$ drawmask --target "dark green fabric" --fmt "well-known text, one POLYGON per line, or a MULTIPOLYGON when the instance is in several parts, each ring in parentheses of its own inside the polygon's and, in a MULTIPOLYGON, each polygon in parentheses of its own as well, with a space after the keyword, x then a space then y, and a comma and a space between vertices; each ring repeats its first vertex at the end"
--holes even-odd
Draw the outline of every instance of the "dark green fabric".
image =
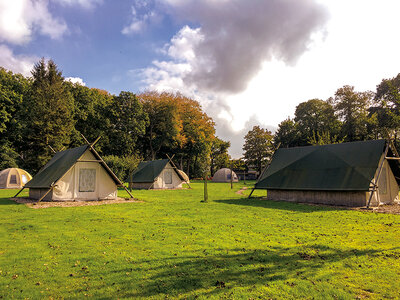
POLYGON ((155 180, 159 175, 168 163, 169 161, 168 159, 164 159, 162 160, 158 160, 143 162, 140 163, 137 168, 133 173, 132 178, 132 182, 137 183, 151 183, 155 181, 155 180))
MULTIPOLYGON (((160 160, 148 161, 139 163, 137 169, 133 172, 132 177, 132 182, 135 183, 151 183, 155 181, 162 171, 165 168, 169 161, 169 159, 162 159, 164 160, 160 160)), ((184 181, 184 180, 181 174, 174 169, 176 174, 180 179, 184 181)))
POLYGON ((256 184, 255 189, 302 190, 346 191, 367 191, 378 167, 379 161, 385 149, 385 140, 375 140, 373 141, 366 141, 327 145, 277 149, 272 159, 270 166, 264 173, 256 184))
POLYGON ((25 188, 49 188, 63 176, 76 162, 84 153, 88 149, 89 145, 87 145, 71 149, 70 149, 56 153, 53 157, 25 186, 25 188))

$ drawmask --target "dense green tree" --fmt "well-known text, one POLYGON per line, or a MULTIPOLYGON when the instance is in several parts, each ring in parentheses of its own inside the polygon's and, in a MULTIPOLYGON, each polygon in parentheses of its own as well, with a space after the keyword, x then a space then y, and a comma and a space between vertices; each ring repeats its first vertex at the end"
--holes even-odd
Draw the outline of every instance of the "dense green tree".
POLYGON ((176 147, 180 140, 180 135, 182 132, 182 128, 181 121, 179 117, 179 111, 176 103, 174 100, 174 95, 169 93, 146 92, 139 95, 139 97, 143 105, 145 111, 149 117, 149 122, 146 128, 146 133, 143 139, 143 151, 148 153, 147 158, 154 160, 161 150, 164 149, 164 152, 169 152, 169 149, 176 147))
POLYGON ((258 126, 254 126, 253 129, 248 132, 245 137, 245 142, 243 147, 244 153, 244 158, 248 166, 255 166, 255 167, 259 174, 261 174, 262 170, 272 155, 273 151, 273 147, 272 142, 273 137, 271 132, 258 126))
POLYGON ((312 99, 305 102, 300 103, 296 108, 295 113, 295 117, 296 127, 299 132, 300 138, 301 139, 300 144, 305 145, 309 144, 309 140, 316 135, 326 136, 328 135, 333 137, 338 135, 340 131, 340 122, 335 115, 334 110, 331 104, 326 101, 318 99, 312 99))
POLYGON ((109 145, 109 139, 107 131, 110 126, 109 114, 108 113, 114 97, 106 91, 93 88, 88 88, 77 83, 73 84, 67 81, 67 85, 74 99, 75 108, 74 111, 75 129, 71 138, 71 146, 81 146, 83 141, 80 134, 82 134, 90 141, 94 141, 98 136, 102 137, 96 145, 96 149, 101 152, 105 145, 109 145))
POLYGON ((365 140, 371 137, 370 133, 368 130, 370 121, 369 118, 368 108, 369 108, 373 98, 373 93, 368 91, 366 92, 356 92, 353 86, 345 86, 337 90, 334 97, 329 99, 329 102, 333 105, 335 112, 342 122, 342 136, 347 141, 365 140))
POLYGON ((49 145, 57 151, 69 146, 71 133, 74 128, 74 121, 73 117, 74 105, 73 98, 66 85, 61 72, 52 60, 46 61, 42 58, 34 67, 32 73, 33 82, 25 106, 26 112, 24 116, 27 125, 24 137, 24 149, 25 167, 30 171, 35 172, 51 158, 52 154, 49 145))
POLYGON ((10 142, 6 141, 6 142, 2 141, 0 145, 0 170, 2 170, 8 168, 14 168, 19 167, 17 163, 19 159, 19 155, 18 154, 13 148, 10 143, 10 142))
POLYGON ((102 157, 104 160, 114 173, 120 180, 125 182, 129 182, 129 177, 132 172, 136 169, 140 161, 140 159, 138 156, 134 155, 125 156, 121 157, 113 155, 107 155, 102 157))
POLYGON ((200 103, 196 101, 178 94, 177 93, 175 100, 178 106, 180 118, 182 121, 182 142, 176 150, 177 154, 186 159, 186 171, 188 175, 191 174, 195 177, 199 177, 203 176, 200 170, 204 170, 206 168, 204 165, 209 159, 211 148, 211 144, 215 136, 215 124, 211 118, 203 111, 200 103))
POLYGON ((312 137, 308 138, 308 143, 311 145, 319 145, 336 144, 341 143, 345 140, 344 139, 340 139, 337 135, 333 136, 332 137, 330 133, 329 132, 325 131, 321 133, 319 132, 318 131, 316 135, 315 132, 314 132, 312 137))
POLYGON ((228 150, 230 146, 230 142, 224 141, 217 137, 212 141, 211 145, 210 158, 210 168, 211 176, 213 176, 216 171, 221 168, 225 167, 229 167, 229 159, 230 157, 228 153, 228 150))
POLYGON ((297 127, 297 124, 292 119, 288 118, 279 124, 274 136, 274 144, 284 148, 293 147, 298 146, 302 144, 300 133, 297 127))
POLYGON ((20 147, 23 132, 22 131, 25 122, 20 115, 24 105, 23 100, 30 86, 30 80, 24 77, 20 74, 15 74, 0 67, 0 157, 0 163, 2 168, 9 167, 16 167, 21 157, 17 153, 20 147))
POLYGON ((210 117, 203 111, 200 104, 196 101, 177 93, 161 92, 147 92, 139 95, 139 97, 144 106, 145 111, 149 114, 150 122, 146 129, 146 134, 142 142, 142 153, 148 152, 147 158, 164 158, 166 154, 175 154, 175 160, 180 168, 185 170, 186 173, 196 177, 201 177, 204 175, 202 171, 206 166, 204 165, 209 157, 211 149, 211 142, 213 141, 215 132, 214 123, 210 117))
POLYGON ((108 144, 104 145, 103 152, 106 154, 112 154, 118 156, 126 156, 135 154, 137 151, 137 144, 138 138, 144 136, 146 127, 148 123, 148 116, 143 109, 143 106, 134 93, 122 91, 118 96, 114 96, 112 102, 108 108, 107 114, 109 122, 109 126, 107 131, 109 140, 108 144))
POLYGON ((377 128, 379 128, 380 134, 386 136, 386 130, 393 131, 397 132, 400 128, 400 73, 396 77, 389 79, 383 79, 378 86, 375 94, 374 101, 377 106, 370 109, 370 113, 375 113, 376 117, 377 124, 377 128))

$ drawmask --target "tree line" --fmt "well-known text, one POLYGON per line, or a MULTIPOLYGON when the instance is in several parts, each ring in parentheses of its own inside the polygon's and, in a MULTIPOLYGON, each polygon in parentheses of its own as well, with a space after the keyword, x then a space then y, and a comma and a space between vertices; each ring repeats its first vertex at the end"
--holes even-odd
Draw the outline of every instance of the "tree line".
POLYGON ((211 151, 211 144, 218 139, 215 135, 215 123, 202 109, 201 105, 196 101, 177 93, 161 93, 149 91, 137 94, 123 90, 116 96, 104 90, 84 86, 66 81, 55 63, 51 60, 41 59, 33 68, 31 77, 25 77, 0 67, 0 169, 19 166, 34 174, 54 155, 51 148, 58 151, 85 144, 80 134, 83 134, 90 142, 101 136, 96 148, 121 179, 126 179, 129 171, 136 167, 139 161, 166 157, 166 154, 175 154, 174 161, 192 177, 201 177, 211 151))
POLYGON ((231 143, 215 136, 215 124, 197 101, 176 93, 149 91, 137 94, 124 90, 115 96, 104 90, 84 86, 66 81, 55 63, 41 59, 34 67, 30 78, 0 68, 0 169, 19 166, 34 174, 53 156, 52 148, 57 151, 84 144, 81 133, 90 141, 102 136, 96 147, 119 177, 126 179, 127 173, 136 167, 139 161, 164 158, 175 153, 174 162, 192 178, 203 177, 208 171, 212 176, 220 167, 232 167, 237 170, 256 169, 259 173, 267 164, 276 148, 326 144, 373 139, 387 136, 387 132, 395 132, 400 126, 400 74, 390 79, 383 79, 375 91, 360 92, 347 85, 340 88, 328 100, 312 99, 301 103, 296 107, 294 118, 288 118, 280 123, 275 133, 255 125, 246 135, 242 158, 232 160, 227 152, 231 143))
POLYGON ((377 86, 376 91, 356 91, 354 86, 345 85, 337 90, 334 95, 326 100, 312 99, 298 104, 295 110, 294 118, 288 118, 280 123, 274 135, 268 130, 256 126, 246 134, 243 150, 245 163, 254 167, 259 173, 265 167, 275 149, 279 147, 291 147, 313 145, 319 145, 376 139, 388 137, 389 132, 394 134, 394 140, 397 145, 397 132, 400 127, 400 73, 396 77, 389 79, 383 79, 377 86))

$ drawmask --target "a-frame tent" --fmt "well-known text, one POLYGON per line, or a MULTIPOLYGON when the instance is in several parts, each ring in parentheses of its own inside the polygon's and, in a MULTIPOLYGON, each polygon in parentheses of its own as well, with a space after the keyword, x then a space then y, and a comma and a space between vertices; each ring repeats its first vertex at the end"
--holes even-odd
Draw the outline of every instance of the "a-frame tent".
MULTIPOLYGON (((123 184, 112 171, 93 147, 93 143, 79 147, 58 152, 52 158, 23 188, 29 188, 29 197, 33 199, 50 201, 54 200, 59 201, 73 201, 94 200, 117 199, 117 187, 121 187, 126 188, 123 184)), ((128 194, 133 197, 127 189, 128 194)))
POLYGON ((318 146, 312 146, 278 149, 275 153, 268 168, 263 172, 255 186, 255 189, 267 189, 267 199, 317 203, 350 206, 375 206, 383 203, 388 204, 393 203, 398 200, 398 196, 400 180, 400 167, 398 154, 391 141, 381 140, 373 140, 318 146))
POLYGON ((188 185, 187 179, 181 174, 174 164, 170 158, 166 159, 157 160, 149 161, 144 161, 139 164, 136 170, 132 173, 130 181, 130 187, 134 189, 175 189, 182 188, 182 185, 185 181, 188 185))

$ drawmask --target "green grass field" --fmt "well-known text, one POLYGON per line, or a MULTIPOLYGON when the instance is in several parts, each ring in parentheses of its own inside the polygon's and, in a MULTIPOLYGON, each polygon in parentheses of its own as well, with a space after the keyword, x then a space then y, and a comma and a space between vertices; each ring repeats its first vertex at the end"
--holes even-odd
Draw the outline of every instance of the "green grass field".
MULTIPOLYGON (((210 202, 201 204, 203 187, 201 183, 192 183, 193 190, 149 191, 137 191, 133 194, 144 202, 93 206, 35 209, 7 200, 15 191, 0 190, 0 298, 79 298, 90 297, 102 299, 119 298, 226 298, 237 299, 266 298, 352 299, 357 298, 400 298, 400 215, 392 215, 246 198, 235 193, 244 184, 236 184, 233 192, 228 184, 209 184, 210 202)), ((266 191, 256 191, 255 196, 266 195, 266 191)), ((119 191, 120 196, 126 196, 125 191, 119 191)))

